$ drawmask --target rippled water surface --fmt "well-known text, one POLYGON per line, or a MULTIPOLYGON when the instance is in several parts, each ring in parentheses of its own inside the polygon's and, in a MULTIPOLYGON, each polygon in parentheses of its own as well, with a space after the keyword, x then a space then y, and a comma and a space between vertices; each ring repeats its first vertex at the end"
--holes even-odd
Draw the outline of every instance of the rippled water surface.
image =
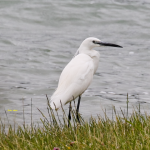
MULTIPOLYGON (((101 57, 99 67, 91 85, 83 95, 81 103, 80 111, 84 118, 88 118, 92 115, 103 114, 102 108, 106 109, 108 116, 112 116, 112 105, 119 111, 121 107, 124 111, 126 108, 127 92, 129 95, 129 111, 132 112, 133 108, 140 104, 142 109, 148 113, 150 108, 150 33, 150 17, 149 15, 150 5, 149 1, 127 0, 109 0, 111 1, 99 0, 75 1, 71 0, 59 1, 45 0, 37 1, 33 0, 9 1, 5 1, 0 1, 0 113, 2 118, 6 118, 4 110, 7 112, 9 119, 14 119, 21 123, 22 119, 23 105, 24 107, 26 121, 29 122, 31 109, 31 99, 32 97, 33 120, 38 121, 41 116, 37 108, 46 113, 46 94, 50 97, 56 88, 60 73, 73 56, 81 43, 84 39, 90 36, 96 37, 104 41, 115 43, 123 46, 123 49, 104 47, 96 48, 100 51, 101 57), (9 110, 19 110, 17 111, 7 111, 9 110)), ((66 105, 64 110, 68 111, 68 105, 66 105)))

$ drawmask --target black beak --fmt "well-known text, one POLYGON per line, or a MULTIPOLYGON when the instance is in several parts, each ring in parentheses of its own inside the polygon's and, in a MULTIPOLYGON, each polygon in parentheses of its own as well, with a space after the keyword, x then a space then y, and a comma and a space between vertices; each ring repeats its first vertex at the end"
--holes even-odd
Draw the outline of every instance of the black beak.
POLYGON ((96 44, 98 44, 102 46, 106 46, 117 47, 124 48, 121 46, 116 44, 108 43, 106 43, 101 41, 96 44))

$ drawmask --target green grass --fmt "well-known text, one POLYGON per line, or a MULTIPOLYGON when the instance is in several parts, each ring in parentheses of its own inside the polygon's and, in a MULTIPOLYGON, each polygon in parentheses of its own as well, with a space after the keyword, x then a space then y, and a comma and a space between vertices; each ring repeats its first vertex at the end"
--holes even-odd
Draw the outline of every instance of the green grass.
MULTIPOLYGON (((61 119, 56 114, 55 116, 53 110, 49 106, 48 102, 48 108, 49 118, 46 118, 42 112, 41 113, 43 116, 41 120, 43 127, 36 127, 33 123, 30 127, 28 126, 18 126, 16 130, 10 125, 6 133, 5 126, 1 121, 0 129, 1 127, 0 138, 0 149, 5 150, 9 149, 20 150, 51 150, 55 147, 59 147, 61 150, 65 150, 69 149, 74 150, 83 150, 81 149, 90 150, 111 150, 116 149, 121 150, 125 149, 126 150, 138 150, 143 149, 141 150, 146 150, 150 149, 150 116, 146 115, 147 114, 142 115, 139 110, 134 112, 128 117, 124 113, 120 116, 115 113, 115 120, 110 120, 107 116, 104 118, 98 116, 98 119, 90 118, 88 122, 84 121, 80 115, 81 124, 78 123, 76 119, 76 112, 72 109, 72 117, 73 121, 70 123, 70 127, 68 129, 67 115, 63 112, 63 119, 61 119)), ((128 108, 128 102, 127 105, 128 108)))

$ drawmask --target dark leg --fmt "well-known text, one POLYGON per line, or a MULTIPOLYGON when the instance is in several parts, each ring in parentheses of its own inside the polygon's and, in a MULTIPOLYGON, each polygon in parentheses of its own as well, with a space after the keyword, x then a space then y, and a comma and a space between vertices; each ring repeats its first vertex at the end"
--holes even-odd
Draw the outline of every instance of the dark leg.
POLYGON ((78 122, 80 123, 79 116, 79 108, 80 104, 81 96, 79 96, 77 107, 76 113, 78 122))
POLYGON ((71 120, 71 101, 69 107, 69 108, 68 121, 68 128, 71 120))

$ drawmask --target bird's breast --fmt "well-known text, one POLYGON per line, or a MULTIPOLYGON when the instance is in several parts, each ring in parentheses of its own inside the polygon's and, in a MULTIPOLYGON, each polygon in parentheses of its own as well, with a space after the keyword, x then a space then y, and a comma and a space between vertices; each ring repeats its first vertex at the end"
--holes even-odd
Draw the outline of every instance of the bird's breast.
POLYGON ((100 53, 94 50, 92 50, 89 54, 89 55, 91 58, 93 62, 94 66, 94 73, 95 73, 98 67, 100 58, 100 53))

